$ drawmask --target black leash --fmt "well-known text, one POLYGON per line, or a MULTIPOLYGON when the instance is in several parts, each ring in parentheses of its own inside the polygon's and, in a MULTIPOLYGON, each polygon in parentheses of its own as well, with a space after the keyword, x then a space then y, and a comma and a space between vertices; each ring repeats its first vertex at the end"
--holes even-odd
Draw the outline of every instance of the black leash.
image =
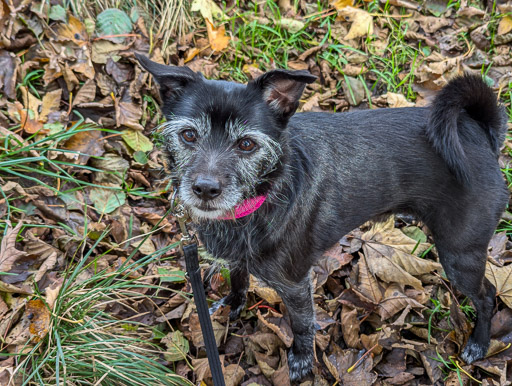
MULTIPOLYGON (((187 229, 186 222, 188 217, 182 205, 178 204, 175 209, 175 214, 178 220, 182 233, 182 238, 180 242, 180 246, 184 254, 185 258, 187 272, 192 286, 194 299, 196 305, 203 337, 207 354, 208 361, 212 375, 214 386, 225 386, 223 374, 212 325, 203 285, 198 259, 197 241, 194 236, 190 235, 187 229)), ((175 190, 171 203, 174 207, 175 190)))

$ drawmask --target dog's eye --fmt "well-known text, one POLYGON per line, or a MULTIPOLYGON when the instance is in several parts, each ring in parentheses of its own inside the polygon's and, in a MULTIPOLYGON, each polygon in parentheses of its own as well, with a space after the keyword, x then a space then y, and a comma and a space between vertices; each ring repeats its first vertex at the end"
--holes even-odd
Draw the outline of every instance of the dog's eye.
POLYGON ((245 152, 249 152, 255 149, 256 145, 256 143, 252 140, 248 138, 241 139, 238 145, 239 149, 245 152))
POLYGON ((187 129, 182 132, 181 135, 182 138, 185 142, 190 143, 196 142, 197 138, 196 132, 195 131, 191 129, 187 129))

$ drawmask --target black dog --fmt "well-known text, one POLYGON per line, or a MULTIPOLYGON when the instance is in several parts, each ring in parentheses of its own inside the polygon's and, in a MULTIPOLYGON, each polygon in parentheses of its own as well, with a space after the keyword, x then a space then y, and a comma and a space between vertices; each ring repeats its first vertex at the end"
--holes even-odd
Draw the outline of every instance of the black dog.
POLYGON ((187 68, 161 65, 139 55, 137 60, 159 83, 164 113, 169 121, 164 126, 165 149, 181 201, 189 210, 200 238, 210 253, 230 262, 232 290, 223 303, 231 306, 231 317, 236 318, 244 307, 250 272, 273 287, 282 298, 291 318, 294 342, 289 354, 290 378, 297 381, 312 369, 315 318, 309 273, 315 259, 347 233, 368 220, 385 213, 409 212, 421 219, 432 232, 443 267, 452 284, 472 300, 477 312, 477 322, 461 357, 468 362, 484 357, 490 343, 490 323, 496 288, 484 277, 488 244, 508 200, 508 192, 496 160, 506 132, 506 118, 493 93, 479 77, 467 75, 453 80, 442 90, 430 108, 385 109, 334 114, 324 113, 295 113, 305 85, 316 79, 306 71, 272 70, 246 85, 209 80, 187 68))

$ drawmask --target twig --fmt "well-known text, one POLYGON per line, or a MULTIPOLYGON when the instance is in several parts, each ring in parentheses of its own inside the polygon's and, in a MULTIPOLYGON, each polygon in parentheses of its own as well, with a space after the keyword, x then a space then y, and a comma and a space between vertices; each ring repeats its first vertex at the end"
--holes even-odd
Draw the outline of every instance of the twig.
POLYGON ((378 343, 377 343, 372 347, 356 361, 356 363, 348 369, 347 368, 347 373, 349 373, 355 369, 364 359, 367 356, 371 353, 373 349, 375 349, 378 345, 378 343))

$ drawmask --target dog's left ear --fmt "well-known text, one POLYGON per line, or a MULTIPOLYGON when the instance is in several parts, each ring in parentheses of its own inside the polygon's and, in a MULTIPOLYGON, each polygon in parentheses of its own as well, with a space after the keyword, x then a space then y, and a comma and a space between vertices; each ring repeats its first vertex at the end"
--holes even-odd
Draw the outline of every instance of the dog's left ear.
POLYGON ((317 77, 304 70, 295 71, 283 70, 273 70, 262 75, 248 85, 261 89, 263 97, 272 110, 279 114, 282 118, 287 119, 291 117, 295 112, 299 104, 299 100, 306 85, 315 81, 317 77))
POLYGON ((141 66, 153 76, 160 88, 160 92, 163 102, 168 98, 173 98, 180 94, 185 87, 190 83, 196 81, 201 80, 202 76, 200 74, 196 73, 187 67, 173 66, 164 65, 153 61, 146 57, 146 56, 135 53, 135 55, 141 66))

